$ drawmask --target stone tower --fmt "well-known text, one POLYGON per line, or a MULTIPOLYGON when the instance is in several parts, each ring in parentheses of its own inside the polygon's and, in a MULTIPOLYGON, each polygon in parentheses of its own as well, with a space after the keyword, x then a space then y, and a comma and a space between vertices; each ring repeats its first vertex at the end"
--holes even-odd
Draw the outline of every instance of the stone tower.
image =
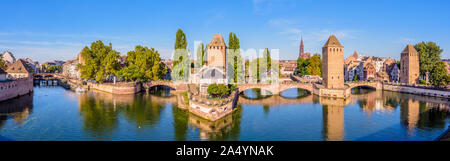
POLYGON ((334 89, 343 89, 344 87, 344 47, 338 40, 334 35, 331 35, 325 44, 322 49, 322 62, 323 66, 322 68, 323 84, 325 88, 334 89))
POLYGON ((216 67, 222 69, 225 73, 226 61, 226 45, 221 34, 215 34, 213 37, 213 38, 207 47, 207 66, 212 67, 216 67))
POLYGON ((414 47, 410 44, 408 44, 401 54, 400 66, 401 70, 400 77, 400 83, 412 84, 416 84, 417 80, 419 76, 419 58, 418 53, 414 47))

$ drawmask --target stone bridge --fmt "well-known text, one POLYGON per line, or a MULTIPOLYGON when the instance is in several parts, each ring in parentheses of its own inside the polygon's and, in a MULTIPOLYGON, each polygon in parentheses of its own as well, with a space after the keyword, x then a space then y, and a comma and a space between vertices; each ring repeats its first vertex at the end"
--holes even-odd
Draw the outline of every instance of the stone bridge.
POLYGON ((380 82, 349 82, 344 84, 349 88, 347 89, 351 89, 357 87, 370 87, 376 89, 382 89, 382 83, 380 82))
POLYGON ((242 92, 249 89, 253 89, 256 88, 264 90, 269 91, 274 95, 278 94, 285 90, 293 88, 298 88, 306 90, 311 93, 312 93, 313 89, 313 85, 310 83, 282 83, 278 84, 240 84, 236 86, 239 88, 239 92, 242 92))
POLYGON ((187 84, 185 83, 181 83, 170 81, 153 81, 145 83, 142 84, 144 89, 148 90, 150 88, 157 86, 164 86, 169 87, 173 90, 186 91, 187 89, 187 84))
MULTIPOLYGON (((270 91, 273 95, 278 94, 285 90, 293 88, 298 88, 306 90, 311 93, 313 93, 313 89, 314 89, 313 83, 306 83, 292 82, 294 83, 289 83, 269 84, 241 84, 236 86, 239 88, 239 92, 242 92, 249 89, 255 89, 253 88, 262 89, 268 91, 270 91)), ((379 82, 350 82, 344 84, 348 87, 345 89, 350 90, 356 87, 369 87, 377 89, 382 89, 382 84, 379 82)))
POLYGON ((56 79, 61 77, 61 76, 55 73, 34 73, 33 76, 34 79, 56 79))

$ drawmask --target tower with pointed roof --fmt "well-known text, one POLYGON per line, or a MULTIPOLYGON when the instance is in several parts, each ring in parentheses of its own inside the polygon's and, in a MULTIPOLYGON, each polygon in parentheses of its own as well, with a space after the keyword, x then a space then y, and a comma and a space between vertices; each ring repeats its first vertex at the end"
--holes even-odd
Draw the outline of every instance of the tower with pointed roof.
POLYGON ((400 83, 412 84, 416 84, 417 81, 419 77, 419 56, 417 51, 412 44, 408 44, 405 48, 401 53, 400 72, 400 83))
POLYGON ((213 38, 207 47, 207 66, 212 67, 216 67, 224 70, 225 72, 226 62, 226 45, 221 34, 215 34, 213 37, 213 38))
POLYGON ((302 58, 306 59, 310 57, 311 54, 310 53, 306 53, 304 52, 304 48, 303 39, 301 38, 300 46, 299 53, 299 57, 302 58))
POLYGON ((301 38, 300 46, 299 57, 303 57, 304 53, 304 48, 303 39, 301 38))
POLYGON ((335 35, 331 35, 325 44, 322 49, 322 71, 323 81, 322 81, 325 88, 334 89, 343 89, 344 87, 344 47, 338 40, 335 35))

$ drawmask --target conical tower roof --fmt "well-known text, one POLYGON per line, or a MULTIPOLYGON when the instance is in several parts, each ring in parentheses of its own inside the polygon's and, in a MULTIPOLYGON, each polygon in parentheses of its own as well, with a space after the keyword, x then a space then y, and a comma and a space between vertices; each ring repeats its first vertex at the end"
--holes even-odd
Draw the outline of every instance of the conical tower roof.
POLYGON ((414 47, 413 45, 409 44, 408 44, 402 52, 403 53, 417 53, 417 51, 414 47))
POLYGON ((358 58, 358 55, 355 49, 353 56, 354 58, 358 58))
POLYGON ((323 47, 343 47, 343 46, 338 40, 336 37, 337 36, 331 35, 323 47))

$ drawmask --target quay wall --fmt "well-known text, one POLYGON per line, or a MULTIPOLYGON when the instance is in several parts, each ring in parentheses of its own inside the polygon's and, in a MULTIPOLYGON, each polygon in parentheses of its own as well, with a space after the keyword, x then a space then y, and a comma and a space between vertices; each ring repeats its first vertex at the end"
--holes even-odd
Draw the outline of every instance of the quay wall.
POLYGON ((448 91, 444 91, 428 89, 418 88, 404 86, 400 86, 384 84, 383 86, 383 90, 398 92, 414 94, 421 95, 436 97, 438 97, 450 99, 450 92, 448 91))
POLYGON ((90 89, 92 89, 110 93, 117 94, 134 94, 140 92, 142 88, 140 84, 136 83, 131 83, 125 84, 119 83, 115 84, 105 83, 101 84, 95 83, 88 83, 89 90, 90 89))
POLYGON ((206 119, 210 121, 216 121, 232 113, 233 111, 237 106, 237 104, 239 96, 239 91, 237 88, 231 95, 231 97, 233 97, 231 101, 223 105, 208 105, 191 100, 190 99, 189 104, 188 111, 202 118, 206 119))
POLYGON ((336 89, 318 88, 314 88, 312 93, 322 97, 339 98, 346 98, 350 97, 351 93, 351 92, 350 88, 344 89, 336 89))
POLYGON ((0 101, 2 101, 17 97, 23 95, 30 93, 33 91, 33 81, 32 77, 27 77, 29 78, 20 78, 22 79, 4 81, 0 82, 0 101))

